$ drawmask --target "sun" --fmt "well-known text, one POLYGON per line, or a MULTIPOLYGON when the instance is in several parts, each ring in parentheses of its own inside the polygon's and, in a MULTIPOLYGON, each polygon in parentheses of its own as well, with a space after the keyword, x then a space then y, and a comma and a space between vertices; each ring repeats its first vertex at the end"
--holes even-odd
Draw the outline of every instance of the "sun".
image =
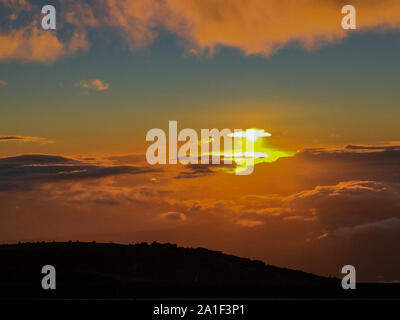
POLYGON ((232 153, 227 152, 221 153, 225 157, 231 157, 236 165, 235 169, 221 169, 225 172, 230 173, 237 173, 246 170, 247 166, 263 163, 272 163, 283 157, 289 157, 294 156, 295 152, 269 146, 266 138, 272 137, 271 133, 267 132, 263 129, 255 128, 251 128, 229 134, 227 135, 234 138, 242 138, 242 150, 234 149, 232 153), (243 147, 248 146, 247 141, 250 141, 254 149, 249 152, 248 150, 243 150, 243 147))

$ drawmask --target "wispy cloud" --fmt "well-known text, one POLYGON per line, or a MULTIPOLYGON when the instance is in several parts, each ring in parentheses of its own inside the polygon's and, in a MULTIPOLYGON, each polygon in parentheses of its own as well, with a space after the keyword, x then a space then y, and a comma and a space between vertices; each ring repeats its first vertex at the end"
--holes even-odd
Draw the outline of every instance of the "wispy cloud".
POLYGON ((250 228, 263 225, 264 223, 264 222, 256 220, 248 219, 240 219, 235 223, 243 227, 248 227, 250 228))
POLYGON ((0 87, 8 85, 7 84, 7 82, 3 80, 0 80, 0 87))
POLYGON ((112 166, 69 158, 62 156, 35 154, 28 154, 12 157, 0 158, 0 191, 6 191, 14 189, 26 190, 50 181, 76 181, 101 178, 126 174, 138 174, 158 171, 151 168, 139 166, 112 166))
POLYGON ((54 143, 55 141, 44 138, 31 136, 26 136, 8 135, 2 135, 4 136, 0 136, 0 142, 14 142, 12 141, 19 142, 37 142, 43 144, 54 143))
POLYGON ((103 82, 102 80, 98 79, 94 79, 92 80, 81 80, 75 83, 74 85, 77 87, 84 89, 93 89, 97 91, 103 91, 108 90, 110 86, 109 83, 103 82))

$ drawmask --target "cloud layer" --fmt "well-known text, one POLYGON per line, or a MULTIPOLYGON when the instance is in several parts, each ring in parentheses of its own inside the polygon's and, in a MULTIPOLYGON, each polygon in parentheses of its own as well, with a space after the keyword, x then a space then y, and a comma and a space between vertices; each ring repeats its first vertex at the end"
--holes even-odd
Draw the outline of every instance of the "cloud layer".
POLYGON ((88 179, 96 179, 125 174, 137 174, 155 171, 154 169, 136 166, 113 166, 72 159, 61 156, 33 154, 31 155, 23 155, 12 157, 0 158, 0 191, 16 190, 29 190, 47 182, 62 181, 76 181, 88 179))
POLYGON ((8 136, 2 135, 4 136, 0 136, 0 142, 37 142, 42 144, 53 143, 54 143, 54 141, 39 137, 25 136, 8 135, 8 136))
POLYGON ((59 155, 22 155, 0 159, 0 232, 3 240, 15 239, 19 240, 31 237, 51 239, 62 234, 66 240, 79 232, 79 239, 110 241, 157 241, 172 242, 192 246, 204 246, 264 260, 269 263, 298 268, 323 274, 337 274, 343 264, 356 264, 361 279, 378 280, 381 274, 387 280, 398 279, 400 262, 394 258, 399 249, 400 193, 400 149, 394 144, 381 146, 351 146, 338 150, 320 149, 305 150, 290 158, 282 158, 275 162, 260 164, 253 175, 242 177, 226 174, 211 167, 188 166, 183 171, 181 166, 164 167, 163 171, 134 164, 143 160, 141 155, 108 156, 103 158, 89 157, 67 157, 59 155), (185 171, 192 179, 175 179, 185 171), (381 265, 373 264, 374 258, 385 262, 381 265))
MULTIPOLYGON (((342 29, 341 24, 342 15, 341 9, 345 2, 334 0, 321 1, 315 0, 290 1, 270 0, 251 0, 247 1, 233 0, 228 3, 209 0, 200 1, 160 0, 135 1, 131 0, 100 0, 95 2, 79 1, 59 2, 59 28, 72 28, 72 36, 65 40, 54 32, 45 32, 38 27, 40 18, 36 13, 34 21, 26 25, 12 28, 6 32, 0 33, 0 60, 16 60, 27 62, 51 63, 64 56, 88 50, 87 32, 100 28, 110 28, 118 32, 127 47, 133 51, 150 45, 160 35, 160 28, 178 37, 183 44, 186 54, 214 53, 220 45, 238 48, 246 55, 255 54, 269 56, 285 46, 295 43, 308 50, 317 48, 324 44, 338 42, 349 35, 348 31, 342 29)), ((400 28, 400 3, 395 0, 369 1, 355 0, 352 4, 357 8, 357 32, 397 30, 400 28)), ((1 0, 0 4, 8 10, 10 22, 16 21, 22 11, 41 12, 31 1, 20 1, 18 7, 7 0, 1 0)))

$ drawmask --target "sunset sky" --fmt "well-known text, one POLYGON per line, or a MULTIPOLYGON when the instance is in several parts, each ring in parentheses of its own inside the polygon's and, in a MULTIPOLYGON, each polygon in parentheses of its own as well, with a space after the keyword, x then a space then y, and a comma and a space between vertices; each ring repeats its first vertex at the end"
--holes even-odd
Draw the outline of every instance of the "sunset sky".
POLYGON ((64 1, 0 0, 0 242, 48 240, 112 241, 116 242, 161 241, 192 247, 199 246, 261 260, 269 264, 298 269, 323 275, 339 275, 342 265, 350 264, 356 267, 359 281, 400 281, 400 275, 400 58, 400 0, 361 1, 321 0, 214 0, 106 0, 64 1), (251 176, 232 175, 228 165, 149 165, 144 157, 147 148, 146 133, 153 128, 163 128, 167 133, 169 120, 177 120, 179 129, 238 129, 261 128, 272 135, 258 139, 257 149, 271 155, 278 151, 286 155, 274 161, 257 164, 251 176), (57 30, 41 30, 41 6, 51 4, 57 8, 57 30), (341 7, 350 3, 357 9, 357 30, 343 30, 341 7))

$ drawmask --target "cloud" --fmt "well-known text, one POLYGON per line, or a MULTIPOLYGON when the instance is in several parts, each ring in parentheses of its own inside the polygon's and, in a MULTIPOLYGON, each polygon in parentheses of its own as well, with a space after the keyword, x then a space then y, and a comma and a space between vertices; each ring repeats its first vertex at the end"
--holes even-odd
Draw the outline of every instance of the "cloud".
POLYGON ((248 129, 245 131, 241 131, 228 134, 228 136, 233 137, 241 137, 246 138, 251 141, 253 141, 253 142, 258 140, 258 138, 265 137, 270 137, 271 135, 270 133, 266 132, 262 129, 248 129))
MULTIPOLYGON (((244 181, 240 188, 243 192, 226 195, 227 200, 219 199, 186 200, 180 202, 188 213, 199 212, 208 212, 220 215, 241 226, 247 226, 252 224, 245 221, 259 221, 263 223, 272 219, 290 222, 296 221, 318 225, 320 235, 345 227, 352 227, 368 223, 373 223, 392 218, 400 217, 400 150, 397 150, 397 144, 392 145, 354 146, 333 150, 320 148, 304 150, 293 157, 279 160, 273 163, 260 164, 256 174, 249 178, 248 184, 244 181), (277 186, 282 190, 279 195, 277 186), (281 183, 288 180, 292 183, 281 183)), ((214 170, 212 165, 185 165, 185 170, 179 173, 175 179, 207 177, 215 176, 218 172, 214 170)))
POLYGON ((99 79, 88 80, 90 81, 83 80, 79 81, 74 84, 77 87, 85 89, 94 89, 97 91, 104 91, 109 89, 110 85, 107 83, 106 83, 99 79))
POLYGON ((109 26, 113 27, 121 31, 129 48, 133 51, 139 48, 145 47, 151 44, 152 42, 158 35, 155 29, 160 26, 160 19, 162 19, 162 15, 166 13, 163 7, 166 4, 162 1, 153 0, 143 1, 115 0, 107 0, 106 2, 108 14, 105 19, 105 23, 109 26))
MULTIPOLYGON (((174 13, 169 21, 167 19, 167 26, 186 39, 199 49, 214 52, 219 45, 231 46, 239 48, 246 54, 259 54, 268 56, 291 43, 296 42, 307 49, 317 48, 324 43, 336 42, 346 37, 349 33, 341 28, 341 9, 344 3, 336 0, 321 1, 317 0, 289 1, 273 0, 269 1, 257 0, 244 1, 238 0, 229 1, 229 4, 207 0, 201 2, 193 0, 185 1, 167 0, 168 8, 174 13)), ((379 28, 381 30, 398 29, 400 25, 400 3, 391 0, 381 1, 377 7, 376 2, 359 0, 351 3, 357 8, 358 18, 358 27, 360 31, 379 28)))
POLYGON ((8 85, 7 84, 7 82, 3 80, 0 80, 0 87, 8 85))
MULTIPOLYGON (((9 21, 9 27, 0 29, 0 60, 7 61, 17 61, 25 63, 35 62, 45 64, 50 64, 63 57, 72 55, 79 51, 88 51, 89 45, 86 39, 86 32, 84 28, 74 28, 70 33, 70 37, 59 37, 57 33, 42 29, 40 23, 41 16, 40 9, 34 2, 26 0, 10 1, 12 0, 0 0, 0 6, 6 7, 6 12, 10 12, 8 17, 9 21), (22 11, 30 13, 28 15, 24 15, 23 19, 19 19, 20 15, 22 11)), ((58 19, 57 23, 58 28, 63 27, 63 19, 58 19)))
POLYGON ((60 164, 76 164, 80 161, 68 158, 61 156, 50 155, 34 154, 28 154, 26 155, 21 155, 12 157, 0 158, 0 165, 14 165, 14 164, 23 166, 24 165, 37 165, 60 164))
POLYGON ((146 162, 146 158, 145 154, 126 154, 124 155, 115 155, 107 157, 107 159, 112 161, 115 163, 122 164, 141 163, 146 162))
POLYGON ((45 64, 52 63, 64 56, 73 54, 80 50, 86 51, 89 45, 86 40, 86 33, 79 31, 74 32, 72 36, 67 42, 63 42, 53 33, 38 28, 36 23, 34 22, 22 28, 12 30, 8 33, 0 33, 0 60, 8 61, 37 62, 45 64))
POLYGON ((78 28, 83 26, 88 27, 101 27, 100 22, 97 16, 100 16, 99 12, 95 12, 94 7, 84 1, 80 0, 76 1, 77 0, 72 0, 60 3, 62 12, 62 18, 65 22, 70 24, 78 28))
POLYGON ((24 137, 16 136, 0 136, 0 141, 13 141, 17 140, 18 141, 22 141, 20 140, 24 141, 24 137))
MULTIPOLYGON (((187 179, 196 178, 213 175, 215 174, 215 171, 210 169, 213 168, 217 169, 236 168, 236 163, 228 164, 223 163, 223 159, 221 160, 219 156, 206 156, 209 158, 209 164, 200 164, 202 163, 194 164, 189 164, 184 166, 184 171, 179 172, 179 174, 173 178, 178 179, 187 179), (217 160, 218 160, 222 163, 218 164, 211 163, 217 160)), ((202 157, 196 157, 200 163, 202 161, 202 157)), ((184 158, 189 160, 189 157, 184 158)))
POLYGON ((15 189, 20 190, 29 190, 37 186, 48 182, 65 181, 76 181, 92 179, 98 179, 106 177, 127 174, 131 175, 157 171, 157 170, 145 167, 133 166, 111 166, 90 162, 86 162, 61 156, 34 154, 29 154, 12 157, 0 158, 0 191, 6 191, 15 189))
POLYGON ((54 141, 39 137, 25 136, 13 136, 9 135, 11 136, 0 136, 0 142, 10 142, 14 141, 19 142, 37 142, 43 144, 53 143, 56 141, 54 141))
POLYGON ((260 164, 256 171, 261 174, 269 174, 270 178, 278 177, 279 174, 281 179, 295 179, 300 183, 299 188, 308 188, 312 186, 334 184, 341 181, 362 180, 389 182, 393 182, 400 181, 400 150, 394 145, 377 145, 373 146, 353 146, 342 149, 306 149, 296 154, 294 157, 283 159, 269 165, 260 164), (302 171, 298 171, 300 165, 302 171))
POLYGON ((328 275, 340 272, 340 266, 351 263, 357 267, 357 278, 375 281, 377 274, 384 274, 386 279, 397 279, 400 262, 398 254, 400 239, 400 214, 399 151, 377 145, 355 148, 306 150, 292 157, 261 165, 258 171, 237 183, 238 176, 218 176, 217 166, 206 166, 202 169, 188 166, 184 171, 205 175, 200 179, 173 179, 182 167, 172 166, 156 174, 145 166, 123 165, 141 161, 139 155, 109 156, 80 158, 57 155, 23 155, 0 159, 0 200, 1 204, 0 229, 3 240, 13 239, 17 241, 31 237, 52 239, 61 235, 67 239, 80 233, 86 240, 113 241, 154 240, 219 248, 237 254, 256 257, 269 263, 328 275), (152 176, 157 176, 157 182, 149 181, 152 176), (376 266, 376 260, 385 262, 376 266))
POLYGON ((263 221, 248 219, 240 219, 236 221, 236 225, 237 224, 243 227, 250 227, 250 228, 263 225, 264 223, 263 221))
POLYGON ((344 227, 352 227, 356 226, 388 219, 395 217, 400 217, 400 183, 393 184, 374 181, 346 181, 330 186, 319 186, 311 190, 304 191, 285 198, 283 202, 286 216, 298 216, 303 219, 315 217, 322 226, 329 230, 333 230, 344 227))
MULTIPOLYGON (((255 54, 269 56, 278 50, 292 43, 298 43, 303 47, 309 50, 331 42, 338 42, 350 33, 341 28, 341 8, 345 3, 334 0, 321 1, 317 0, 290 1, 272 0, 268 1, 258 0, 233 0, 228 3, 209 0, 200 1, 192 0, 183 1, 177 0, 150 1, 108 0, 107 4, 110 12, 110 24, 122 30, 129 46, 134 49, 148 45, 157 37, 157 30, 160 26, 184 39, 187 52, 195 53, 207 52, 214 53, 220 45, 240 48, 246 55, 255 54)), ((383 0, 376 6, 376 2, 356 0, 351 3, 356 7, 358 15, 358 31, 400 29, 400 4, 392 0, 383 0)))
POLYGON ((237 219, 249 219, 263 221, 270 221, 271 219, 287 221, 300 221, 317 225, 321 233, 330 233, 335 230, 346 228, 354 228, 358 226, 369 224, 372 226, 381 221, 394 218, 400 218, 400 183, 373 181, 342 181, 333 185, 320 185, 311 189, 287 195, 272 194, 242 197, 231 206, 231 216, 237 219))
POLYGON ((343 227, 336 230, 334 234, 338 236, 347 238, 351 237, 360 236, 370 235, 374 233, 382 233, 386 235, 398 235, 400 230, 400 218, 390 218, 388 219, 380 220, 376 222, 372 222, 358 225, 350 227, 343 227))
POLYGON ((0 0, 0 5, 2 5, 6 8, 12 9, 14 14, 20 13, 22 11, 31 11, 33 7, 29 1, 27 0, 0 0))
POLYGON ((196 178, 211 175, 213 175, 215 172, 209 168, 210 166, 211 165, 201 164, 190 164, 185 166, 186 171, 183 171, 178 174, 175 178, 176 179, 181 179, 196 178))
POLYGON ((159 216, 159 218, 164 220, 171 221, 185 221, 187 218, 185 214, 184 213, 176 212, 164 212, 166 213, 161 213, 159 216))
MULTIPOLYGON (((273 0, 232 0, 228 3, 209 0, 139 0, 104 0, 94 2, 80 1, 60 2, 61 12, 58 18, 58 25, 72 31, 73 36, 66 40, 51 32, 46 32, 38 28, 39 21, 30 21, 28 25, 0 34, 0 60, 13 60, 29 62, 51 63, 65 56, 73 54, 79 50, 86 51, 89 46, 86 35, 91 29, 98 33, 100 28, 109 28, 121 36, 125 45, 132 51, 150 46, 161 33, 166 31, 178 37, 178 41, 183 44, 186 53, 192 54, 215 53, 221 45, 240 49, 246 55, 256 54, 268 57, 288 45, 295 44, 309 51, 328 43, 336 43, 354 33, 342 29, 341 25, 343 1, 331 0, 322 1, 318 0, 289 1, 273 0)), ((351 3, 357 8, 357 32, 399 30, 400 26, 400 2, 393 0, 369 1, 355 0, 351 3)), ((29 1, 17 1, 25 6, 16 5, 12 1, 1 0, 0 4, 11 10, 9 17, 10 24, 17 19, 22 7, 26 11, 39 10, 29 1)))
POLYGON ((357 150, 362 151, 375 151, 373 150, 382 151, 391 151, 393 150, 400 151, 400 145, 380 145, 376 146, 362 145, 347 145, 345 148, 345 149, 355 151, 357 150))

